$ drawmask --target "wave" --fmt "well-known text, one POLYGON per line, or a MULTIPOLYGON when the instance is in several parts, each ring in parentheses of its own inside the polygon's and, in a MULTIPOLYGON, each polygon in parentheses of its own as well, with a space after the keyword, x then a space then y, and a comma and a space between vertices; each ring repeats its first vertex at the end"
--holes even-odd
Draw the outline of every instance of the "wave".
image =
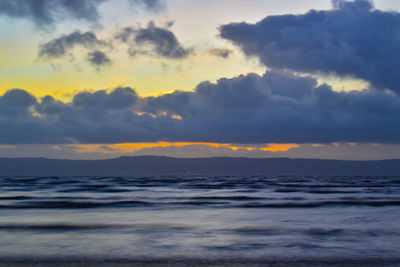
POLYGON ((8 205, 0 205, 0 208, 17 209, 60 209, 64 208, 75 209, 89 208, 110 207, 137 207, 150 206, 153 204, 145 201, 128 200, 124 201, 103 202, 93 201, 39 201, 25 202, 8 205))
POLYGON ((79 209, 124 207, 129 208, 183 207, 216 208, 311 208, 345 206, 362 206, 375 207, 400 206, 400 198, 394 196, 400 195, 400 188, 399 177, 382 177, 362 176, 358 177, 344 176, 331 177, 319 176, 211 176, 144 176, 139 177, 119 176, 91 177, 87 176, 73 177, 0 177, 0 209, 79 209))
POLYGON ((66 224, 37 224, 39 225, 31 224, 4 224, 0 226, 0 230, 5 230, 10 231, 14 230, 33 231, 66 231, 89 230, 99 230, 110 229, 123 228, 128 226, 120 225, 95 224, 88 225, 66 224))
POLYGON ((149 231, 162 230, 160 231, 177 230, 182 231, 191 229, 191 227, 183 225, 167 224, 86 224, 64 223, 56 223, 34 224, 29 224, 14 223, 10 224, 0 224, 0 231, 35 231, 44 232, 48 231, 53 232, 76 231, 106 230, 110 231, 115 230, 119 230, 140 231, 145 230, 149 231))
POLYGON ((389 200, 391 201, 326 201, 304 202, 292 202, 270 203, 248 203, 241 205, 241 207, 248 208, 314 208, 332 206, 365 206, 372 207, 395 206, 400 206, 400 201, 389 200))
MULTIPOLYGON (((392 206, 400 206, 400 200, 339 200, 317 201, 305 201, 301 198, 294 198, 300 200, 297 202, 286 201, 278 202, 247 202, 247 199, 223 197, 217 198, 199 197, 192 200, 181 199, 183 201, 167 201, 163 202, 131 200, 103 201, 56 200, 44 201, 26 201, 0 205, 0 209, 80 209, 103 208, 152 208, 163 207, 177 208, 187 206, 197 206, 218 208, 305 208, 320 208, 324 207, 349 206, 381 207, 392 206), (241 200, 246 203, 240 204, 241 200)), ((287 199, 291 200, 292 198, 287 199)))

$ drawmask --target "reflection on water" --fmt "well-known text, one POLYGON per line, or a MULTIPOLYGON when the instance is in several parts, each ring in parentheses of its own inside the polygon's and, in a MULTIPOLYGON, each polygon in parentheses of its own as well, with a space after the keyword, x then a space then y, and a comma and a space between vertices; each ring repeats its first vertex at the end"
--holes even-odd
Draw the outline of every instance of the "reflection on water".
POLYGON ((400 177, 333 177, 277 176, 182 176, 150 177, 0 177, 0 258, 20 257, 88 257, 116 259, 152 258, 175 258, 179 257, 217 259, 246 258, 322 258, 326 257, 377 258, 383 259, 400 258, 400 177))

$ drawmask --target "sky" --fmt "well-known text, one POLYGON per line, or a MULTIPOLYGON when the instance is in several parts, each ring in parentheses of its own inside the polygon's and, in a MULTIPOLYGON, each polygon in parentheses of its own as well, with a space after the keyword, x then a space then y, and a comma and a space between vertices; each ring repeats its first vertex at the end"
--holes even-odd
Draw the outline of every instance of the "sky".
POLYGON ((392 0, 267 0, 63 0, 0 0, 0 138, 0 157, 39 157, 71 159, 94 159, 111 158, 127 155, 160 155, 178 157, 206 157, 223 156, 246 157, 279 157, 366 160, 400 158, 400 49, 400 2, 392 0))

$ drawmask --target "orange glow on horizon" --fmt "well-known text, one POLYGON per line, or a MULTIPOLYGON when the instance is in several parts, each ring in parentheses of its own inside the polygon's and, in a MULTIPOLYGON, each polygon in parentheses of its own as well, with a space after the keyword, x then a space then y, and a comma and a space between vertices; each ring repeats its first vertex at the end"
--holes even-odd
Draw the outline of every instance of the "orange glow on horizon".
POLYGON ((110 144, 86 144, 72 145, 77 153, 92 153, 99 152, 107 154, 114 153, 132 153, 139 150, 147 148, 155 148, 160 147, 164 148, 171 147, 177 147, 194 146, 199 145, 208 146, 216 148, 224 148, 229 149, 233 151, 244 150, 252 151, 255 150, 275 152, 284 152, 289 150, 293 148, 297 148, 301 145, 295 144, 264 144, 263 146, 255 145, 247 145, 245 146, 232 144, 222 143, 194 142, 158 142, 156 143, 132 143, 110 144))
POLYGON ((263 151, 280 152, 285 152, 293 148, 297 148, 301 146, 298 144, 268 144, 268 147, 262 148, 259 149, 263 151))

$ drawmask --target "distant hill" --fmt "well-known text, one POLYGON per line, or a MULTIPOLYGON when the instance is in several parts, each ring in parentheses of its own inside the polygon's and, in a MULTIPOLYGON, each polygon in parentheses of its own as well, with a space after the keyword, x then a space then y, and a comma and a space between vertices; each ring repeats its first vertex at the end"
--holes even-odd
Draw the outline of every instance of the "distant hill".
POLYGON ((61 160, 41 158, 0 158, 0 175, 119 175, 158 174, 233 174, 279 174, 286 175, 290 174, 313 175, 400 175, 400 160, 358 161, 325 160, 315 159, 263 158, 265 159, 220 157, 210 158, 176 158, 152 156, 139 156, 135 157, 122 157, 113 159, 101 160, 61 160))

